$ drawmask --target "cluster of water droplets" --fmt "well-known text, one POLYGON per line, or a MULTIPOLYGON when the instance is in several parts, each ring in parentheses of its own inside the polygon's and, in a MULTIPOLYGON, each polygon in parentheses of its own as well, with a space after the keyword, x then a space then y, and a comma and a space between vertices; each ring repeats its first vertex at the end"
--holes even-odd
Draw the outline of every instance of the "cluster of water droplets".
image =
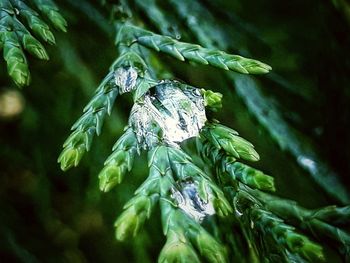
MULTIPOLYGON (((163 144, 177 147, 179 143, 189 138, 198 136, 201 129, 207 120, 205 110, 204 99, 199 90, 195 88, 181 83, 177 81, 161 81, 145 93, 132 107, 129 119, 129 125, 135 132, 140 148, 149 149, 159 144, 163 144)), ((211 200, 203 200, 198 193, 198 184, 190 180, 182 181, 177 182, 171 190, 171 197, 180 209, 195 220, 201 223, 206 216, 215 214, 215 211, 211 200)), ((119 89, 120 94, 135 91, 138 75, 137 70, 132 67, 120 67, 114 73, 114 80, 119 89)), ((209 192, 209 189, 205 189, 209 192)))

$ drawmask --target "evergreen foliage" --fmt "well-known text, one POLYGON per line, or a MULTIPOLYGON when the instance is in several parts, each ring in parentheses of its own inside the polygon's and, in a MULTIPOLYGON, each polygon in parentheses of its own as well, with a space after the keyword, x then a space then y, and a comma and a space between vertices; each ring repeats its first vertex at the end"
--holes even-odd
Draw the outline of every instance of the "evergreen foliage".
MULTIPOLYGON (((117 56, 84 109, 80 118, 75 122, 58 158, 61 169, 65 171, 82 164, 82 169, 98 179, 99 189, 103 192, 115 192, 118 204, 124 203, 122 209, 104 208, 118 214, 114 224, 117 247, 130 246, 125 241, 134 242, 135 261, 151 261, 145 239, 158 244, 158 262, 330 262, 350 260, 350 236, 348 232, 350 218, 349 193, 338 174, 326 163, 313 145, 305 140, 283 117, 278 104, 272 102, 260 88, 260 77, 287 90, 292 86, 275 73, 271 73, 272 67, 251 57, 246 41, 235 41, 234 34, 215 22, 222 9, 230 21, 236 21, 236 17, 225 10, 225 1, 200 1, 170 0, 162 2, 153 0, 117 1, 101 1, 100 5, 85 1, 67 1, 67 15, 76 7, 88 15, 93 14, 99 29, 115 36, 117 56), (235 86, 232 90, 245 103, 246 109, 264 129, 262 136, 268 137, 293 157, 305 172, 297 175, 311 181, 337 205, 308 209, 296 202, 280 196, 286 196, 279 188, 280 175, 272 176, 254 167, 263 156, 253 145, 236 131, 224 125, 231 116, 218 115, 226 110, 225 99, 232 95, 213 86, 209 89, 195 87, 174 79, 181 76, 175 66, 188 61, 191 69, 198 68, 216 73, 223 69, 224 86, 235 86), (123 130, 101 168, 83 161, 84 154, 89 160, 105 158, 106 148, 112 139, 104 140, 103 125, 110 131, 123 130), (178 127, 182 129, 169 136, 167 128, 172 129, 171 122, 161 125, 162 113, 171 118, 174 114, 167 107, 165 100, 171 101, 179 117, 178 127), (194 111, 195 132, 184 139, 172 139, 185 130, 191 133, 187 118, 194 111), (132 110, 125 110, 123 117, 114 111, 116 104, 133 104, 132 110), (159 231, 149 235, 154 227, 163 231, 163 240, 159 231), (162 89, 174 91, 168 99, 162 89), (178 93, 184 96, 178 104, 175 100, 178 93), (201 125, 201 112, 208 117, 201 125), (216 116, 224 117, 221 124, 216 116), (95 134, 101 138, 94 143, 95 134), (124 191, 118 184, 126 185, 124 191), (113 120, 105 122, 107 116, 113 120), (134 196, 129 195, 134 189, 134 196)), ((66 32, 67 23, 52 0, 0 0, 0 44, 9 75, 17 86, 29 85, 30 75, 24 50, 40 59, 48 60, 48 55, 42 43, 34 37, 54 45, 56 40, 45 20, 50 22, 56 30, 66 32)), ((65 71, 76 73, 76 67, 90 72, 76 58, 73 71, 68 59, 65 71)), ((62 39, 62 50, 75 49, 62 39)), ((17 248, 15 255, 24 257, 25 249, 17 248)), ((298 89, 293 91, 295 96, 309 96, 298 89)), ((248 35, 255 31, 238 23, 248 35)), ((97 188, 95 179, 90 179, 92 189, 97 188)), ((90 189, 91 198, 100 194, 90 189)), ((244 33, 237 33, 237 38, 245 38, 244 33)), ((9 240, 12 232, 7 229, 9 240)), ((40 194, 35 202, 41 202, 40 194)), ((289 173, 281 169, 280 173, 289 173)))
POLYGON ((24 50, 41 60, 49 60, 48 55, 42 43, 31 34, 33 34, 42 40, 52 45, 55 44, 55 38, 49 27, 42 17, 33 8, 39 9, 42 15, 48 19, 56 29, 66 32, 66 28, 67 24, 64 18, 60 14, 58 8, 54 2, 50 0, 35 0, 32 9, 27 1, 17 0, 0 0, 0 47, 3 51, 3 57, 7 64, 7 70, 9 75, 19 87, 29 85, 30 81, 30 74, 27 61, 24 50))

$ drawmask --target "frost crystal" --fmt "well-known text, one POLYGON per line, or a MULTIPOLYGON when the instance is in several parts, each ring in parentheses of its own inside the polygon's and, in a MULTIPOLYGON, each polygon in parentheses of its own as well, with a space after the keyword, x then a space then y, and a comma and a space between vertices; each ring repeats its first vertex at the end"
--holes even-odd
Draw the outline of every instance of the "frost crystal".
POLYGON ((121 94, 124 93, 132 91, 135 87, 138 74, 135 68, 131 67, 120 67, 114 72, 115 84, 119 87, 119 91, 121 94))
POLYGON ((206 121, 204 102, 203 98, 198 90, 194 88, 175 81, 168 81, 159 84, 154 87, 144 96, 143 100, 135 104, 132 108, 129 123, 137 135, 139 142, 146 148, 150 148, 157 144, 160 140, 170 145, 175 145, 189 138, 197 136, 200 130, 204 125, 206 121))
POLYGON ((177 188, 172 188, 172 197, 175 201, 180 209, 181 209, 188 215, 198 222, 201 223, 205 217, 211 215, 215 214, 215 211, 213 205, 210 200, 206 201, 202 199, 199 195, 198 190, 198 186, 194 182, 190 181, 186 181, 184 182, 178 183, 179 187, 177 188))

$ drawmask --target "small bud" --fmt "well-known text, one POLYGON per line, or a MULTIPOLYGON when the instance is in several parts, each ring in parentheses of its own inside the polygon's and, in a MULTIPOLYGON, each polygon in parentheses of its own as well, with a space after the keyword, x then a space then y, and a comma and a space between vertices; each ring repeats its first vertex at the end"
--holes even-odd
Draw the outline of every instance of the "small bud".
POLYGON ((104 167, 100 173, 98 177, 99 177, 99 182, 100 190, 106 192, 110 191, 114 186, 121 183, 123 179, 124 175, 126 171, 125 166, 120 166, 117 164, 112 164, 104 167))
POLYGON ((135 237, 139 230, 141 224, 145 219, 145 215, 143 214, 137 214, 135 210, 131 207, 123 212, 119 217, 115 223, 116 233, 115 231, 116 236, 116 240, 123 241, 130 237, 135 237))
POLYGON ((136 235, 143 225, 146 219, 147 219, 151 216, 152 208, 158 199, 157 195, 150 196, 144 195, 137 195, 129 201, 124 207, 125 211, 121 214, 115 223, 116 231, 116 238, 121 241, 125 240, 127 238, 131 237, 135 237, 136 235))
POLYGON ((61 163, 61 168, 64 172, 65 171, 69 169, 74 166, 75 167, 78 165, 81 159, 85 152, 85 147, 81 146, 77 146, 79 147, 68 147, 63 150, 58 159, 58 162, 61 163))
POLYGON ((48 55, 45 49, 41 43, 29 34, 25 34, 27 35, 24 35, 22 40, 24 48, 30 53, 40 59, 47 60, 49 59, 48 55))
POLYGON ((17 86, 21 87, 29 85, 30 81, 30 73, 28 67, 29 66, 25 63, 21 63, 17 61, 8 60, 8 66, 7 64, 8 73, 11 77, 17 86))
POLYGON ((210 91, 212 90, 206 90, 202 89, 201 92, 204 98, 204 100, 205 106, 210 108, 211 110, 216 112, 218 109, 222 108, 222 99, 223 95, 221 93, 210 91))
POLYGON ((38 23, 33 25, 31 27, 34 32, 38 36, 46 42, 52 45, 56 44, 55 38, 53 34, 47 26, 42 26, 44 25, 38 23))
POLYGON ((55 10, 50 9, 47 13, 50 20, 55 27, 55 28, 64 32, 67 32, 67 23, 65 19, 55 10))

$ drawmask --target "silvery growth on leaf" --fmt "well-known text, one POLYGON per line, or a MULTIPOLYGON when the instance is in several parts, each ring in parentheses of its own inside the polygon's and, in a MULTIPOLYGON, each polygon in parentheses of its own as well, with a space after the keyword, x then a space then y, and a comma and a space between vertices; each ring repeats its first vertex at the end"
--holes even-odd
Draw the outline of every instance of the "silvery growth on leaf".
POLYGON ((207 119, 205 113, 204 100, 198 89, 185 85, 175 81, 166 81, 161 83, 150 89, 141 101, 137 103, 133 106, 129 120, 129 124, 134 130, 137 136, 138 140, 144 148, 152 148, 161 141, 167 144, 175 146, 179 143, 189 138, 198 136, 200 130, 204 125, 207 119))
MULTIPOLYGON (((177 183, 178 187, 173 187, 171 190, 172 193, 171 196, 175 201, 178 207, 184 211, 188 215, 196 221, 200 223, 204 220, 205 217, 211 215, 216 214, 212 203, 209 199, 204 201, 199 195, 198 186, 195 182, 191 181, 182 181, 177 183)), ((207 188, 206 191, 210 191, 207 188)))
POLYGON ((124 93, 132 91, 135 88, 138 75, 137 70, 133 67, 119 67, 114 73, 115 80, 115 84, 119 87, 119 91, 121 94, 124 93))

